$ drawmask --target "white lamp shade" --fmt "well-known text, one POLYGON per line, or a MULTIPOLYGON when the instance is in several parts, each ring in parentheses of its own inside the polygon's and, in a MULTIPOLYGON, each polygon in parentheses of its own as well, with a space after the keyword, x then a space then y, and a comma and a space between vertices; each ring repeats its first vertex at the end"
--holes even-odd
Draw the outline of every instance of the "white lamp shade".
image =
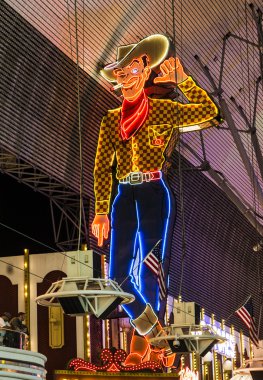
POLYGON ((224 371, 232 371, 233 367, 232 361, 229 359, 228 359, 224 361, 223 366, 224 371))
POLYGON ((206 362, 211 362, 213 358, 213 356, 210 350, 203 358, 203 361, 206 362))

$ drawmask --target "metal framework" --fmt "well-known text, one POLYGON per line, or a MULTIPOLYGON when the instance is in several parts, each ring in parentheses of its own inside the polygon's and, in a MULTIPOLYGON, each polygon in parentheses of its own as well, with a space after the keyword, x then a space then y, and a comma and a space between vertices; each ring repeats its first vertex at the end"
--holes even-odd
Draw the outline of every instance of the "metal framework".
POLYGON ((63 301, 69 301, 70 305, 64 311, 70 315, 86 315, 84 314, 94 315, 98 318, 102 316, 109 307, 117 302, 119 304, 126 304, 134 301, 134 295, 128 293, 123 291, 116 281, 108 279, 81 277, 69 277, 53 283, 46 293, 37 297, 36 300, 39 305, 46 306, 58 306, 63 305, 63 301), (81 307, 72 307, 72 298, 78 298, 79 302, 81 302, 81 307))
POLYGON ((196 159, 200 160, 200 164, 197 168, 191 169, 185 169, 188 171, 192 170, 205 171, 208 175, 218 186, 236 206, 243 215, 251 224, 262 237, 263 235, 263 227, 258 221, 255 214, 254 210, 252 210, 251 206, 246 202, 242 196, 234 186, 230 184, 227 178, 222 173, 217 171, 211 167, 208 161, 201 161, 199 156, 188 144, 182 141, 181 144, 187 149, 194 155, 196 159))
POLYGON ((18 181, 28 186, 32 189, 48 197, 50 202, 51 218, 53 229, 55 242, 59 249, 66 251, 77 248, 79 237, 79 230, 82 245, 88 243, 88 233, 87 222, 89 207, 89 201, 85 197, 81 203, 79 194, 78 194, 49 176, 41 172, 35 167, 24 162, 12 154, 6 152, 2 149, 0 149, 0 170, 2 173, 7 174, 18 181), (81 230, 79 225, 80 215, 80 204, 82 204, 82 221, 81 230))
POLYGON ((184 353, 195 352, 200 355, 201 355, 209 349, 210 350, 212 346, 218 343, 223 343, 227 340, 224 336, 220 335, 216 332, 212 326, 208 325, 189 325, 187 324, 183 325, 179 325, 173 324, 163 328, 163 331, 160 331, 154 338, 150 339, 150 343, 157 345, 165 340, 169 341, 171 347, 174 352, 180 353, 184 353))
MULTIPOLYGON (((228 129, 231 133, 236 146, 255 192, 260 203, 263 207, 263 192, 254 169, 241 138, 239 133, 249 133, 251 136, 251 140, 262 179, 263 179, 263 158, 259 142, 255 125, 258 100, 259 85, 262 84, 263 72, 263 40, 262 17, 262 13, 260 9, 255 10, 253 4, 250 4, 253 18, 256 24, 258 37, 258 42, 254 42, 236 35, 230 32, 225 35, 223 39, 223 44, 219 80, 217 85, 209 70, 208 66, 204 65, 198 55, 195 55, 195 58, 211 84, 213 89, 213 94, 217 97, 228 127, 223 129, 228 129), (223 96, 222 82, 223 78, 225 57, 227 44, 230 38, 236 39, 244 43, 258 48, 259 52, 261 76, 257 79, 256 84, 253 112, 253 120, 251 124, 245 113, 244 109, 237 103, 234 97, 230 98, 240 114, 244 121, 247 129, 243 130, 239 130, 236 125, 226 100, 223 96)), ((204 156, 204 160, 201 164, 198 170, 203 167, 209 175, 227 195, 229 199, 233 202, 254 227, 259 234, 263 236, 263 227, 259 222, 255 213, 239 193, 228 182, 223 175, 213 170, 204 156)), ((195 152, 188 146, 186 147, 194 154, 195 152)))

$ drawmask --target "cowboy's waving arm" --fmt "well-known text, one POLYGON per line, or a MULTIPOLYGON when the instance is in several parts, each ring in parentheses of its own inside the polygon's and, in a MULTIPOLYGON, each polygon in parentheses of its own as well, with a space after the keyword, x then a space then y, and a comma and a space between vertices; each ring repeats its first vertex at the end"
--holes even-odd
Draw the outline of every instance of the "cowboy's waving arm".
POLYGON ((92 224, 92 233, 98 240, 98 245, 102 247, 104 239, 108 239, 109 227, 109 222, 108 215, 109 211, 112 186, 112 164, 115 153, 113 145, 111 142, 110 131, 110 127, 107 123, 107 117, 104 117, 101 124, 97 150, 96 154, 94 172, 94 189, 96 201, 95 206, 95 210, 96 214, 92 224))
POLYGON ((180 132, 186 132, 199 130, 220 124, 218 120, 219 111, 217 107, 205 90, 196 85, 193 79, 185 73, 179 58, 172 58, 172 57, 160 64, 161 76, 156 77, 153 83, 172 83, 177 84, 179 88, 183 93, 185 97, 189 100, 189 103, 185 104, 174 102, 174 113, 172 119, 173 127, 179 128, 180 132))

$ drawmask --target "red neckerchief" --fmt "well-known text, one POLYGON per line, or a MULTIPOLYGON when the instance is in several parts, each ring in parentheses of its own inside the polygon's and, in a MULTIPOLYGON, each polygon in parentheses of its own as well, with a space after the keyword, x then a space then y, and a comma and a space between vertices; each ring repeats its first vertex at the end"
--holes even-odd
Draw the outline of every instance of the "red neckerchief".
POLYGON ((140 95, 137 99, 133 101, 129 101, 124 99, 122 106, 121 117, 121 136, 123 140, 127 140, 134 135, 137 131, 144 123, 148 115, 148 108, 149 110, 148 102, 148 98, 143 90, 140 95))

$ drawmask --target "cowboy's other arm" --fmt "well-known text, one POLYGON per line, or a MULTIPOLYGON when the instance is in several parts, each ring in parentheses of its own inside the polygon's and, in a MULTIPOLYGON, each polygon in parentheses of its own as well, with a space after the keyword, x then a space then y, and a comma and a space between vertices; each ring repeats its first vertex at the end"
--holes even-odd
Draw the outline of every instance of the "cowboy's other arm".
POLYGON ((101 124, 95 161, 94 172, 94 182, 95 204, 95 212, 96 214, 92 224, 92 233, 98 240, 98 245, 103 246, 103 240, 107 239, 109 230, 109 220, 107 214, 109 213, 110 201, 112 186, 112 168, 111 168, 115 152, 111 140, 110 131, 110 127, 107 123, 107 117, 104 117, 101 124))

